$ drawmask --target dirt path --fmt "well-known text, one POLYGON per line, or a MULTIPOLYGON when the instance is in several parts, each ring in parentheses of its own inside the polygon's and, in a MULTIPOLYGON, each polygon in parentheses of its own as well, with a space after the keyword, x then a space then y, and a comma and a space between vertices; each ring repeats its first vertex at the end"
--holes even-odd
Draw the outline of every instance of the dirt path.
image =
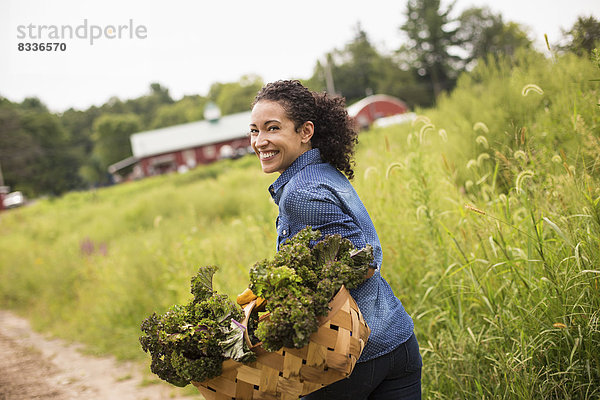
POLYGON ((80 345, 70 345, 59 339, 49 339, 31 330, 29 322, 7 311, 0 310, 0 400, 50 399, 57 400, 84 399, 103 400, 113 400, 146 399, 151 400, 166 399, 183 400, 202 399, 200 395, 183 397, 183 391, 167 384, 142 384, 149 379, 153 378, 143 373, 143 367, 134 363, 121 363, 110 357, 99 358, 84 355, 79 352, 80 345))

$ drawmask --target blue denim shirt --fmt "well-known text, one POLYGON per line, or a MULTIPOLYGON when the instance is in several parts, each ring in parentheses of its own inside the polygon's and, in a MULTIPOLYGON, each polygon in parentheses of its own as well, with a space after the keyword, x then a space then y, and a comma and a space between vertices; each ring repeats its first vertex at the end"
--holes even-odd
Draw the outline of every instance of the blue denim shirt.
POLYGON ((371 330, 371 334, 359 362, 367 361, 390 352, 410 338, 413 332, 413 322, 400 301, 394 294, 388 283, 380 274, 382 262, 382 249, 375 229, 366 209, 348 179, 333 166, 322 161, 319 149, 313 149, 304 153, 291 164, 268 189, 279 210, 279 215, 277 219, 278 251, 281 244, 307 226, 317 229, 324 235, 339 234, 348 239, 359 249, 369 244, 373 247, 376 270, 375 274, 351 293, 371 330))

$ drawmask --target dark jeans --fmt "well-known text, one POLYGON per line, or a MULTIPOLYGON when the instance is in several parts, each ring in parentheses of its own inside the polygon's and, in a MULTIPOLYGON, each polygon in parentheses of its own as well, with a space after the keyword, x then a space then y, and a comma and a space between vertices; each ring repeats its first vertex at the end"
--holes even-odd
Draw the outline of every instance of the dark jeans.
POLYGON ((304 400, 405 400, 421 399, 421 376, 422 360, 420 355, 418 342, 414 333, 408 340, 391 352, 372 360, 356 364, 352 373, 349 377, 325 387, 302 398, 304 400))

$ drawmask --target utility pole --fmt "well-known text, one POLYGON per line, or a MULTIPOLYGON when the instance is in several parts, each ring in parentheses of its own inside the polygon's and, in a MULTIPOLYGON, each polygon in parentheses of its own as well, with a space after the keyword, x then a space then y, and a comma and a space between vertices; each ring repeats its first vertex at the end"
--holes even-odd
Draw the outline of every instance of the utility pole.
POLYGON ((327 54, 325 62, 325 76, 327 91, 328 94, 332 96, 336 94, 334 84, 333 78, 331 70, 331 63, 332 59, 331 54, 327 54))

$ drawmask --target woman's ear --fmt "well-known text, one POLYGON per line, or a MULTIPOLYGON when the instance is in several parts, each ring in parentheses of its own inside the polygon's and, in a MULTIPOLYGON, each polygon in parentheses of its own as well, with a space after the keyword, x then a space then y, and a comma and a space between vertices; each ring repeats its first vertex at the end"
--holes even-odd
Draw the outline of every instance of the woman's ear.
POLYGON ((314 124, 310 121, 306 121, 302 126, 299 132, 302 138, 301 139, 302 143, 309 143, 314 133, 314 124))

